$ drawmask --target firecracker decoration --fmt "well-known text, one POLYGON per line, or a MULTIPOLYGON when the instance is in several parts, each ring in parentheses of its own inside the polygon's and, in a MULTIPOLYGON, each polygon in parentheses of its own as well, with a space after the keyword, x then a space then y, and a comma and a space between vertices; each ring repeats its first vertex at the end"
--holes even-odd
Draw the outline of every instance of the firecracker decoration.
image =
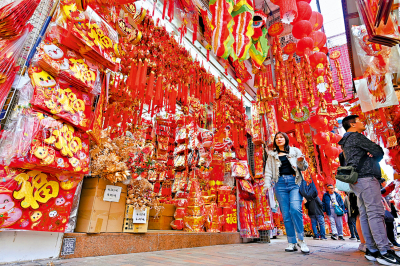
POLYGON ((272 50, 274 55, 276 59, 275 66, 275 71, 276 85, 275 90, 279 95, 278 110, 282 112, 282 117, 286 122, 290 117, 289 111, 288 92, 288 87, 286 81, 286 69, 284 64, 282 55, 283 52, 281 46, 280 41, 278 37, 274 37, 274 41, 272 50))
POLYGON ((156 210, 156 217, 163 208, 159 201, 153 192, 153 187, 151 183, 145 179, 131 179, 128 186, 126 205, 133 205, 135 209, 139 209, 143 210, 144 208, 148 207, 152 208, 156 210))
POLYGON ((314 80, 311 67, 309 63, 308 56, 304 55, 303 59, 301 61, 301 71, 302 79, 304 80, 304 84, 306 92, 308 92, 307 97, 309 107, 314 107, 315 105, 314 80))
POLYGON ((337 75, 339 78, 339 87, 342 94, 342 98, 345 99, 347 96, 347 94, 344 81, 343 74, 341 70, 339 59, 341 55, 340 51, 332 51, 329 56, 332 61, 333 59, 337 73, 337 75))

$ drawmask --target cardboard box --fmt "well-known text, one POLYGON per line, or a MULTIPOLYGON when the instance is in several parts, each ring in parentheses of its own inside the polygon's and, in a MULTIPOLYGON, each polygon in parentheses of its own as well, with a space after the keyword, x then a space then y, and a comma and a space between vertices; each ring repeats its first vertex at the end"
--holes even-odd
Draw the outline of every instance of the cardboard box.
POLYGON ((118 182, 115 184, 114 184, 107 180, 100 178, 96 177, 98 178, 85 178, 83 184, 82 189, 100 188, 101 189, 105 190, 107 185, 112 185, 122 187, 121 193, 127 193, 127 185, 124 184, 120 182, 118 182))
POLYGON ((75 232, 80 232, 95 233, 106 232, 111 202, 107 202, 103 201, 104 193, 105 189, 95 188, 89 189, 82 189, 80 201, 77 218, 77 222, 75 232))
POLYGON ((171 223, 174 219, 174 217, 172 216, 159 216, 157 217, 151 217, 149 218, 149 222, 148 229, 151 230, 172 230, 171 223))
POLYGON ((107 180, 96 178, 89 178, 84 180, 77 217, 77 222, 75 232, 95 233, 106 232, 122 232, 123 223, 126 199, 127 186, 121 183, 113 184, 107 180), (122 191, 120 197, 119 202, 113 202, 103 201, 105 189, 107 185, 113 185, 122 187, 122 191))
POLYGON ((132 218, 134 210, 133 206, 131 205, 126 205, 125 215, 123 227, 123 232, 130 233, 146 233, 148 228, 150 208, 147 208, 147 212, 146 223, 133 223, 133 219, 132 218))
POLYGON ((125 210, 127 194, 123 192, 122 191, 119 202, 110 202, 110 208, 106 232, 122 232, 122 230, 125 214, 125 210))
MULTIPOLYGON (((174 204, 163 204, 163 208, 164 207, 158 214, 158 216, 174 216, 175 210, 176 208, 174 204)), ((157 214, 155 209, 151 209, 150 212, 150 216, 151 216, 155 217, 156 215, 157 214)))

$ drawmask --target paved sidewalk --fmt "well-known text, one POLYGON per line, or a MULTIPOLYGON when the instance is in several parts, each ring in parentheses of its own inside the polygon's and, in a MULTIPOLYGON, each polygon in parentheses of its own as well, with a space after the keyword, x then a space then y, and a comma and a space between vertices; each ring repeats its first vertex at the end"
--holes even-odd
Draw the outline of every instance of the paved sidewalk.
POLYGON ((150 252, 85 258, 58 260, 49 260, 12 264, 7 265, 21 265, 25 266, 36 265, 74 266, 78 265, 109 266, 142 266, 153 265, 157 266, 166 265, 246 265, 252 266, 261 265, 305 265, 309 266, 314 265, 324 266, 367 265, 378 265, 367 261, 364 257, 364 253, 358 251, 359 242, 349 240, 343 241, 336 241, 332 240, 324 241, 306 239, 311 251, 309 255, 305 255, 298 251, 292 253, 284 252, 287 243, 283 236, 280 239, 274 240, 270 244, 256 243, 252 243, 229 245, 211 246, 195 248, 150 252))

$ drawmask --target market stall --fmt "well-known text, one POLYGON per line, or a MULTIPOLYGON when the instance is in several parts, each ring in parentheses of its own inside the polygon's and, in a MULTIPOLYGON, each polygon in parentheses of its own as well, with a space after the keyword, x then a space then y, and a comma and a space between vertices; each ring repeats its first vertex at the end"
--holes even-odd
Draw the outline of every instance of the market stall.
MULTIPOLYGON (((264 171, 267 149, 271 149, 275 134, 279 131, 288 132, 291 144, 301 149, 310 166, 304 174, 306 182, 314 182, 321 197, 327 184, 335 184, 335 176, 339 163, 340 119, 350 114, 358 114, 369 126, 368 137, 389 149, 389 164, 399 171, 398 127, 400 120, 396 90, 399 54, 397 45, 400 41, 396 18, 389 12, 382 14, 383 23, 366 20, 377 15, 366 13, 362 5, 378 4, 373 1, 358 1, 361 15, 368 24, 352 27, 352 35, 363 75, 352 84, 348 55, 339 47, 328 47, 321 13, 311 9, 310 1, 258 1, 232 2, 223 0, 209 1, 208 6, 196 1, 143 1, 121 0, 111 2, 96 0, 85 1, 77 0, 10 0, 0 4, 0 116, 2 128, 0 143, 0 233, 35 231, 57 233, 59 256, 67 258, 117 254, 210 245, 240 243, 246 239, 255 240, 285 234, 282 217, 272 189, 264 189, 264 171)), ((305 229, 310 232, 310 219, 304 211, 305 229)), ((350 233, 345 220, 345 235, 350 233)))

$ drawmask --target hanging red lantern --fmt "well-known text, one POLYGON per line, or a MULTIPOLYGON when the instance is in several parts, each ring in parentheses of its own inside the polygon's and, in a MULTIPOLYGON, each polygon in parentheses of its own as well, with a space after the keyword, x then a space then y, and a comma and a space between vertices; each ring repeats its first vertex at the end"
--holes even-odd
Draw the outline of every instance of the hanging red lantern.
POLYGON ((298 12, 296 2, 295 0, 281 0, 279 1, 280 11, 280 17, 282 22, 288 24, 289 24, 294 21, 297 17, 298 16, 298 12))
POLYGON ((314 70, 313 75, 316 79, 317 78, 324 75, 325 73, 325 69, 323 68, 318 68, 314 70))
POLYGON ((327 62, 327 58, 326 54, 325 54, 321 52, 318 52, 313 54, 309 57, 310 61, 310 64, 312 68, 320 68, 324 67, 327 62), (322 66, 320 67, 316 67, 320 64, 322 64, 322 66))
MULTIPOLYGON (((295 1, 299 2, 303 1, 308 3, 309 5, 311 2, 311 0, 297 0, 295 1)), ((271 2, 272 2, 272 1, 271 0, 271 2)))
POLYGON ((314 31, 318 31, 323 25, 323 17, 321 13, 314 11, 313 10, 311 16, 309 20, 312 25, 312 30, 314 31))
POLYGON ((325 44, 327 39, 326 34, 320 31, 314 31, 308 36, 313 39, 313 48, 318 48, 319 51, 325 44))
POLYGON ((314 136, 313 140, 316 145, 324 145, 328 144, 330 140, 329 135, 323 132, 320 132, 314 136))
POLYGON ((303 37, 307 37, 312 31, 312 26, 310 22, 306 20, 301 20, 295 23, 294 23, 292 31, 293 36, 297 39, 302 39, 303 37))
POLYGON ((291 23, 293 24, 298 21, 303 20, 309 20, 311 16, 312 12, 311 6, 306 2, 304 1, 298 1, 297 4, 297 18, 291 23))
POLYGON ((337 162, 333 162, 331 165, 334 170, 335 170, 341 165, 337 162))
POLYGON ((280 0, 270 0, 272 3, 279 6, 280 4, 280 0))
POLYGON ((331 143, 338 143, 342 138, 343 137, 337 134, 333 134, 332 132, 333 136, 331 138, 331 143))
POLYGON ((298 54, 297 51, 301 52, 303 54, 309 52, 313 50, 313 39, 309 37, 303 37, 302 40, 301 38, 297 44, 296 50, 296 54, 298 54))
POLYGON ((328 145, 326 145, 324 149, 324 151, 327 157, 331 159, 333 159, 337 158, 339 154, 339 150, 335 147, 328 145))
POLYGON ((327 47, 322 47, 320 50, 320 52, 323 52, 324 54, 328 54, 329 51, 327 47))

